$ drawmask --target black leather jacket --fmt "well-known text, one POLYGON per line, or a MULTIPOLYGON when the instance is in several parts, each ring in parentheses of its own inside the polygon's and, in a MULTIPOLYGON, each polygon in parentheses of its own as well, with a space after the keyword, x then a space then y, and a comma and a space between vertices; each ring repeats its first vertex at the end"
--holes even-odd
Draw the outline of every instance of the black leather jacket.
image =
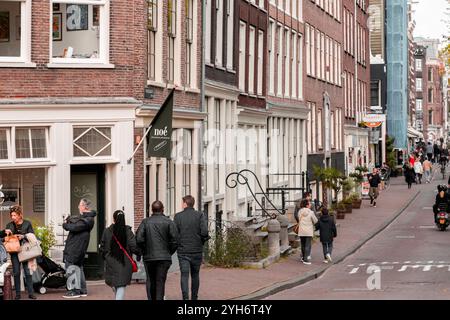
POLYGON ((136 235, 136 242, 141 249, 143 254, 143 258, 145 262, 154 261, 171 261, 171 257, 177 249, 177 231, 174 222, 167 217, 162 213, 154 213, 153 215, 143 220, 138 229, 136 235))

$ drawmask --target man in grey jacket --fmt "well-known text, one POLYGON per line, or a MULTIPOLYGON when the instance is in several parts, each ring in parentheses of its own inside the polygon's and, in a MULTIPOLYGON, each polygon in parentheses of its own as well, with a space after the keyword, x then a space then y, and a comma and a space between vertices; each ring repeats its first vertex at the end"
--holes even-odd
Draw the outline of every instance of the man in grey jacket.
POLYGON ((191 300, 198 300, 199 282, 199 274, 203 256, 203 244, 209 239, 207 223, 206 219, 202 213, 194 210, 195 199, 189 194, 183 198, 183 211, 176 214, 174 220, 176 226, 178 231, 178 247, 177 251, 181 275, 181 285, 182 295, 184 300, 189 300, 189 272, 191 276, 191 300))

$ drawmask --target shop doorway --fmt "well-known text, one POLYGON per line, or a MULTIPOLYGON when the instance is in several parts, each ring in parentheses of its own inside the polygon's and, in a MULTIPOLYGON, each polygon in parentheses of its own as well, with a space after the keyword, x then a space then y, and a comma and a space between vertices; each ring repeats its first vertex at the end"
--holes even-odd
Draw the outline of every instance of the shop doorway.
POLYGON ((84 270, 87 280, 103 279, 103 260, 99 254, 98 249, 105 226, 105 165, 77 165, 71 167, 71 213, 78 213, 78 206, 80 199, 85 198, 91 200, 93 204, 93 208, 97 213, 95 220, 95 224, 90 236, 90 241, 84 264, 84 270))

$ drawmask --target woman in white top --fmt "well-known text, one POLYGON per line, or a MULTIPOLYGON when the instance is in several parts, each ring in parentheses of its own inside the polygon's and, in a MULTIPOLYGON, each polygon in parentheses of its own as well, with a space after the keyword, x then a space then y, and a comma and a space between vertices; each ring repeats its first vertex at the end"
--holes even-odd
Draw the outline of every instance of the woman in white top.
POLYGON ((421 161, 420 163, 420 158, 417 157, 415 160, 414 165, 414 170, 416 174, 417 179, 419 183, 420 185, 423 173, 423 167, 421 161))
POLYGON ((301 208, 299 212, 299 229, 298 234, 301 240, 302 262, 305 264, 311 264, 310 259, 311 250, 312 238, 314 234, 314 227, 318 220, 315 215, 311 209, 311 204, 310 200, 304 199, 301 203, 301 208))

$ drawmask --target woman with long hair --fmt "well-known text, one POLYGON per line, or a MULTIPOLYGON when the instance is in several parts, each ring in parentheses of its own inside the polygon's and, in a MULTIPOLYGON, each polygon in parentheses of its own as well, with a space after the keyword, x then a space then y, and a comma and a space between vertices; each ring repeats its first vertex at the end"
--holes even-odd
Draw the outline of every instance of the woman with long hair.
MULTIPOLYGON (((7 224, 6 227, 5 232, 9 234, 17 235, 19 239, 21 246, 24 241, 28 241, 25 235, 29 233, 34 233, 31 222, 27 220, 24 220, 22 207, 18 205, 15 205, 10 208, 10 217, 12 221, 7 224)), ((34 300, 37 297, 34 294, 32 277, 29 270, 28 265, 28 261, 20 262, 18 257, 18 253, 10 253, 13 269, 15 291, 16 293, 15 299, 20 301, 21 297, 21 264, 24 271, 25 277, 25 283, 28 293, 29 298, 34 300)))
POLYGON ((136 244, 136 240, 130 226, 126 225, 125 220, 125 215, 123 211, 118 210, 113 213, 113 223, 104 231, 100 245, 100 252, 105 262, 105 283, 113 289, 116 300, 123 300, 124 298, 126 286, 131 283, 132 273, 132 264, 128 257, 133 254, 140 255, 140 252, 136 244), (126 250, 128 256, 125 254, 124 250, 126 250))

